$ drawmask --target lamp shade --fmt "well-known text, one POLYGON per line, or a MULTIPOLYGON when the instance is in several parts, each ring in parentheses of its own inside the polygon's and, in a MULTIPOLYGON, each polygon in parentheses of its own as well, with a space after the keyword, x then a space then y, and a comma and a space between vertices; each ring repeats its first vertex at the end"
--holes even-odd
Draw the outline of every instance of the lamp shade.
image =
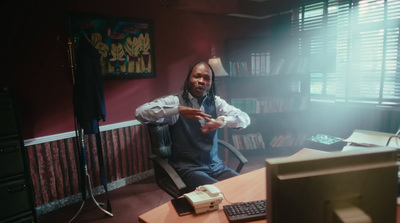
POLYGON ((228 73, 227 73, 222 65, 221 61, 219 57, 212 57, 214 58, 210 58, 208 62, 212 68, 214 72, 216 77, 223 76, 228 76, 228 73))

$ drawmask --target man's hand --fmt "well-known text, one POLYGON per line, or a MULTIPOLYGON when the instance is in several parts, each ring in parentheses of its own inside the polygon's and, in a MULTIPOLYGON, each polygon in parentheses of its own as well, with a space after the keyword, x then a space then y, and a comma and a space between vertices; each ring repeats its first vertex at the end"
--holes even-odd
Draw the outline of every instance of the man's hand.
POLYGON ((208 119, 206 124, 201 127, 202 134, 203 133, 205 133, 216 130, 216 129, 221 127, 221 128, 226 124, 225 119, 226 118, 222 116, 215 119, 208 119))
POLYGON ((179 106, 178 109, 181 115, 182 114, 184 117, 189 118, 200 120, 202 120, 202 118, 207 119, 205 120, 209 120, 211 119, 211 115, 205 113, 201 110, 183 106, 179 106))

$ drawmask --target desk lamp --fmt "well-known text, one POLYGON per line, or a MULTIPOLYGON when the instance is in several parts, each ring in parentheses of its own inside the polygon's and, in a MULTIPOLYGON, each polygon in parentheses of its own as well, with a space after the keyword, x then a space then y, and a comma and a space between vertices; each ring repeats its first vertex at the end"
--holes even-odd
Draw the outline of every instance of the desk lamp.
POLYGON ((215 74, 215 77, 228 76, 228 74, 225 70, 223 66, 219 57, 215 57, 215 55, 212 59, 211 57, 208 62, 212 68, 215 74))
POLYGON ((225 70, 220 59, 220 58, 215 56, 215 48, 214 43, 211 48, 211 57, 208 62, 212 68, 214 72, 215 77, 228 76, 228 74, 225 70))

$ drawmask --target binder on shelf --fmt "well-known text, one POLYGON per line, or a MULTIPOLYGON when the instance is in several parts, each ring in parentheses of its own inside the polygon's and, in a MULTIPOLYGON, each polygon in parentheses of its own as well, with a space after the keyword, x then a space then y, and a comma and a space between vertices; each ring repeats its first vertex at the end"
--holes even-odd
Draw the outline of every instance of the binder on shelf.
POLYGON ((251 74, 253 77, 256 73, 256 68, 255 61, 256 61, 255 57, 256 57, 255 53, 251 53, 251 74))
POLYGON ((266 53, 260 53, 260 75, 266 75, 266 53))
POLYGON ((256 53, 255 56, 255 76, 259 76, 261 73, 261 60, 260 62, 261 58, 260 53, 256 53))
POLYGON ((268 51, 266 54, 266 59, 265 57, 266 61, 265 63, 266 69, 266 75, 269 75, 270 73, 270 54, 268 51))

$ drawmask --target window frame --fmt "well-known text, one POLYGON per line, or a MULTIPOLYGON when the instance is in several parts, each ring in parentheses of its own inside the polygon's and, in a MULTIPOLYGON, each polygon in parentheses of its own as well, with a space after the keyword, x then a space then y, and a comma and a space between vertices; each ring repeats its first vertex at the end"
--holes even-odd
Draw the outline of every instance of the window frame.
MULTIPOLYGON (((307 5, 303 5, 299 8, 293 9, 292 14, 292 34, 299 42, 299 55, 309 57, 310 93, 310 98, 311 102, 322 102, 371 105, 373 106, 396 107, 400 107, 400 52, 399 48, 400 44, 400 3, 396 3, 395 0, 325 0, 325 1, 307 5), (355 55, 359 52, 354 49, 361 43, 357 36, 361 36, 362 32, 369 31, 383 30, 382 43, 382 48, 372 48, 377 41, 365 42, 371 44, 371 50, 374 49, 382 53, 382 58, 378 61, 380 68, 377 72, 375 68, 376 67, 364 70, 365 74, 361 75, 362 69, 356 67, 353 62, 357 58, 362 64, 367 62, 362 58, 367 55, 355 55), (329 52, 329 47, 330 41, 338 43, 339 35, 338 26, 332 26, 332 22, 338 22, 338 15, 339 11, 333 12, 331 7, 336 5, 345 9, 348 7, 348 26, 343 26, 343 33, 348 35, 344 42, 347 42, 346 48, 340 55, 338 49, 333 53, 329 52), (383 14, 381 21, 370 22, 374 17, 364 20, 364 23, 355 25, 356 21, 360 18, 359 13, 361 12, 360 4, 383 4, 382 12, 377 12, 383 14), (397 42, 394 47, 388 49, 389 45, 396 41, 388 43, 388 33, 392 29, 396 29, 390 38, 396 37, 397 42), (337 67, 339 58, 345 59, 343 67, 343 73, 340 77, 337 67), (388 3, 396 4, 393 11, 395 19, 389 19, 388 3), (390 52, 392 65, 395 69, 388 72, 389 59, 386 59, 390 52), (360 84, 360 89, 350 83, 353 78, 358 79, 354 85, 360 84), (318 60, 323 60, 320 70, 315 68, 315 64, 319 64, 318 60), (343 90, 337 90, 335 94, 329 87, 336 89, 343 88, 343 90), (372 74, 374 79, 368 80, 368 73, 372 74), (335 66, 332 66, 328 61, 335 60, 335 66), (313 50, 320 53, 321 58, 314 54, 313 50), (311 9, 320 12, 313 14, 311 9), (368 88, 372 83, 375 87, 368 88), (352 69, 357 71, 351 74, 352 69), (392 50, 396 51, 394 57, 392 50), (370 90, 376 89, 376 93, 370 90), (318 43, 317 37, 321 38, 318 43), (379 84, 374 80, 379 80, 379 84), (319 73, 319 79, 316 78, 319 73), (340 82, 335 83, 338 79, 340 82), (335 31, 334 34, 329 34, 335 31)), ((374 36, 366 34, 362 37, 376 38, 379 33, 374 36)), ((346 23, 345 18, 342 22, 346 23)), ((376 60, 370 60, 371 63, 376 60)))

